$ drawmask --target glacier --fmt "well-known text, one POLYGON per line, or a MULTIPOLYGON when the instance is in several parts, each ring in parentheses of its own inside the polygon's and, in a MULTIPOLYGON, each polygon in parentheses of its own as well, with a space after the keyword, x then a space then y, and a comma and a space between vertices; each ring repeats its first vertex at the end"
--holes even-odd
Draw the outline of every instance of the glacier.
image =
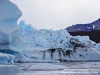
POLYGON ((33 28, 30 24, 26 25, 24 21, 21 21, 19 25, 20 27, 20 33, 21 31, 20 35, 23 39, 23 40, 27 45, 27 47, 28 51, 23 51, 24 55, 29 58, 37 60, 44 60, 44 61, 48 60, 52 61, 51 60, 57 61, 55 60, 63 61, 61 60, 68 61, 99 61, 100 59, 100 52, 98 44, 97 45, 94 41, 90 40, 88 36, 71 36, 67 31, 63 29, 54 31, 54 30, 41 29, 39 30, 35 28, 33 28))
POLYGON ((19 18, 22 16, 22 12, 19 9, 15 4, 8 0, 0 0, 0 17, 1 15, 0 22, 0 63, 17 63, 34 62, 51 62, 68 61, 100 61, 100 44, 98 44, 90 40, 88 36, 71 36, 65 29, 57 30, 55 31, 51 29, 52 30, 42 29, 37 29, 33 27, 29 24, 28 25, 23 21, 22 20, 19 24, 17 23, 19 18))

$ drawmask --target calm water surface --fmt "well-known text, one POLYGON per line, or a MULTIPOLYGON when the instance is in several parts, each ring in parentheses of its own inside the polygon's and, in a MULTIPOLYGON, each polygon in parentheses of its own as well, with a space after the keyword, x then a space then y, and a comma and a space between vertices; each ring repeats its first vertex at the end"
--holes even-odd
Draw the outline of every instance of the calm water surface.
MULTIPOLYGON (((0 75, 100 75, 100 67, 97 66, 100 65, 100 64, 97 63, 93 65, 96 65, 95 68, 91 68, 91 69, 87 67, 85 68, 84 66, 83 69, 80 69, 80 67, 78 68, 78 65, 81 63, 63 63, 65 64, 62 63, 61 65, 66 65, 66 68, 68 65, 69 68, 65 69, 66 70, 62 70, 58 71, 60 70, 56 71, 27 71, 21 70, 22 66, 23 65, 29 65, 29 62, 28 64, 21 64, 7 65, 0 65, 0 75), (71 68, 69 67, 72 66, 74 65, 77 65, 77 67, 74 67, 74 69, 71 68)), ((34 65, 34 63, 31 63, 31 65, 34 65)), ((92 61, 91 63, 93 63, 92 61)), ((39 64, 38 62, 37 64, 39 64)))

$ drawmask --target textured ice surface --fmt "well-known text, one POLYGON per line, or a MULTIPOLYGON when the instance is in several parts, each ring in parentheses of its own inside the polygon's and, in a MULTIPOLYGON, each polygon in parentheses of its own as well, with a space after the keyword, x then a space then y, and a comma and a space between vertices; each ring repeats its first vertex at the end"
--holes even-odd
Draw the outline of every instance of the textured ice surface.
POLYGON ((13 55, 0 53, 0 64, 2 64, 13 63, 14 57, 13 55))
POLYGON ((27 25, 22 21, 19 26, 20 26, 21 34, 21 36, 27 45, 28 51, 23 51, 24 55, 29 58, 37 60, 43 59, 46 60, 57 60, 62 59, 60 60, 79 61, 96 61, 94 60, 98 61, 100 60, 100 56, 99 51, 100 51, 97 47, 95 42, 91 41, 88 36, 74 36, 74 37, 70 35, 67 31, 62 29, 63 30, 52 31, 54 30, 48 30, 44 29, 38 30, 32 27, 30 26, 32 25, 27 25), (62 51, 60 56, 59 51, 59 49, 56 48, 60 48, 61 51, 61 49, 67 54, 69 53, 65 51, 71 50, 69 51, 74 51, 74 53, 70 55, 71 54, 67 55, 64 56, 63 52, 62 51), (54 48, 55 50, 52 54, 49 49, 53 50, 54 48))
MULTIPOLYGON (((8 0, 0 0, 0 17, 1 15, 0 22, 0 53, 5 54, 3 55, 8 54, 8 55, 7 57, 3 56, 1 56, 1 59, 5 57, 6 58, 2 61, 1 62, 5 61, 8 62, 9 57, 13 55, 14 57, 13 63, 14 62, 25 62, 38 62, 36 61, 42 62, 46 61, 45 62, 49 61, 49 62, 53 61, 66 60, 72 61, 70 60, 77 61, 83 61, 96 60, 96 61, 100 60, 100 52, 99 47, 97 50, 96 47, 98 47, 95 42, 91 41, 88 36, 83 36, 85 37, 80 36, 76 36, 74 37, 70 35, 67 31, 63 29, 55 31, 51 30, 41 29, 39 30, 32 27, 30 26, 32 25, 27 25, 23 22, 25 21, 20 22, 19 27, 17 24, 18 19, 21 17, 22 13, 15 4, 8 0)), ((12 59, 11 60, 12 62, 12 59)))
POLYGON ((21 53, 21 52, 23 49, 24 48, 25 50, 25 45, 20 38, 19 33, 19 28, 17 24, 18 19, 21 17, 22 13, 15 4, 14 4, 9 0, 0 0, 0 52, 1 54, 0 59, 3 59, 1 60, 0 61, 1 62, 5 62, 3 63, 7 62, 5 63, 13 62, 13 60, 12 56, 14 56, 14 60, 16 57, 16 59, 20 57, 20 59, 23 57, 21 53), (10 60, 11 57, 11 62, 10 60), (5 56, 6 55, 8 56, 5 56))
POLYGON ((22 14, 21 12, 16 5, 12 3, 8 0, 0 0, 0 31, 1 31, 8 35, 9 34, 11 33, 17 29, 18 29, 17 25, 17 21, 20 17, 22 14))

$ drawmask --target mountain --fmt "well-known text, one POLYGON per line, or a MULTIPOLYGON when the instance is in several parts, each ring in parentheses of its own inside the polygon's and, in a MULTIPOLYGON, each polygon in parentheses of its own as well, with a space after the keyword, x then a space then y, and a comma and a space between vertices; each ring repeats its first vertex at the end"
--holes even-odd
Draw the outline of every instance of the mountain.
POLYGON ((100 17, 98 20, 91 22, 93 23, 83 24, 79 24, 73 25, 69 27, 68 27, 65 29, 69 32, 73 32, 82 31, 89 32, 95 30, 100 30, 100 17))

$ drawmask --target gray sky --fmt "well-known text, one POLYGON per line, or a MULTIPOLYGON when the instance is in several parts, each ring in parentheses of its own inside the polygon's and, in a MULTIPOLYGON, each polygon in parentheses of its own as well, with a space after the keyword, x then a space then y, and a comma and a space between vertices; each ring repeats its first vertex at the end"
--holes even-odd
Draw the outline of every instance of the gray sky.
POLYGON ((20 18, 19 22, 21 20, 26 20, 24 21, 28 24, 32 24, 33 27, 41 29, 41 28, 52 29, 62 29, 75 24, 82 23, 80 24, 84 23, 88 23, 93 21, 99 18, 100 18, 100 0, 10 0, 13 2, 18 5, 18 6, 22 12, 23 14, 24 15, 20 18))

